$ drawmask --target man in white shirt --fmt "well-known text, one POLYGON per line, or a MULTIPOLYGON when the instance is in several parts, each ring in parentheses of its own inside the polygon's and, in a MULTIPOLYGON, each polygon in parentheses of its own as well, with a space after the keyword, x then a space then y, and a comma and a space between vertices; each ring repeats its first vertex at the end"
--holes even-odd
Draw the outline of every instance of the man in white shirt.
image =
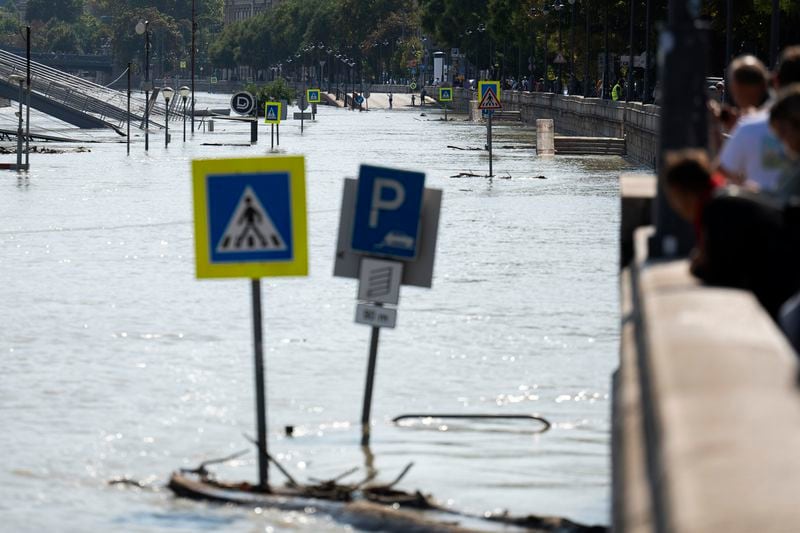
MULTIPOLYGON (((719 170, 733 183, 750 185, 765 191, 774 191, 777 187, 781 177, 789 169, 790 163, 779 140, 769 128, 769 104, 767 108, 740 120, 723 147, 719 160, 719 170)), ((800 81, 800 46, 787 47, 782 53, 779 64, 774 75, 773 83, 778 89, 800 81)))

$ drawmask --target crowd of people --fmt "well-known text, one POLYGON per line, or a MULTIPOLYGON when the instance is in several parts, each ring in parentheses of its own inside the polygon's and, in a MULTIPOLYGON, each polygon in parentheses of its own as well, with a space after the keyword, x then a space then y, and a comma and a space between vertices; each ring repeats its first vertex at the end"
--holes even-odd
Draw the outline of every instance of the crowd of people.
MULTIPOLYGON (((713 142, 708 150, 690 149, 665 154, 663 176, 667 198, 676 213, 694 226, 696 243, 691 262, 692 273, 709 284, 750 290, 780 326, 796 350, 800 354, 800 46, 793 46, 782 51, 777 65, 771 73, 759 59, 750 55, 737 58, 729 65, 727 92, 731 102, 721 102, 713 97, 709 100, 713 142)), ((724 88, 716 88, 721 96, 724 88)))

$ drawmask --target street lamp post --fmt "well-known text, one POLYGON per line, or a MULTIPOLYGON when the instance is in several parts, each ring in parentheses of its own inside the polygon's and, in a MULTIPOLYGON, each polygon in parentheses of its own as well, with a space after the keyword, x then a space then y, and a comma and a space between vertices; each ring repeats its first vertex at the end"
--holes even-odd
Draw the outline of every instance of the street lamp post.
POLYGON ((629 56, 628 61, 629 61, 626 79, 627 88, 626 93, 626 103, 631 100, 633 85, 633 77, 634 61, 633 52, 634 30, 635 0, 629 0, 630 6, 630 19, 629 42, 629 56))
MULTIPOLYGON (((549 37, 548 32, 548 22, 546 18, 545 19, 544 44, 544 92, 550 92, 548 87, 549 83, 549 77, 548 52, 549 45, 548 41, 549 37)), ((546 5, 543 10, 545 16, 549 13, 549 9, 546 5)))
POLYGON ((556 9, 558 17, 558 54, 561 55, 561 60, 558 64, 558 75, 557 90, 560 95, 563 91, 562 89, 563 79, 562 74, 563 60, 562 21, 562 13, 563 3, 559 0, 554 4, 554 8, 556 9))
POLYGON ((569 0, 570 8, 570 44, 569 67, 569 79, 568 88, 571 95, 574 82, 574 61, 575 39, 575 5, 576 0, 569 0))
MULTIPOLYGON (((196 19, 196 0, 192 0, 192 35, 191 44, 192 48, 191 53, 191 97, 192 95, 191 104, 191 130, 193 135, 194 131, 195 91, 195 64, 196 48, 195 39, 197 26, 196 19)), ((185 110, 184 108, 184 122, 185 124, 185 110)), ((184 106, 185 108, 185 96, 184 98, 184 106)))
POLYGON ((179 90, 180 96, 182 97, 183 105, 183 141, 186 142, 186 108, 187 98, 191 92, 190 88, 186 86, 182 86, 179 90))
POLYGON ((591 56, 590 49, 590 16, 589 3, 584 1, 585 19, 585 54, 584 77, 584 97, 590 97, 590 70, 589 65, 591 56))
POLYGON ((150 90, 149 67, 150 40, 149 21, 139 21, 135 28, 136 33, 140 35, 145 34, 145 81, 144 85, 146 102, 145 103, 144 128, 145 128, 145 151, 149 151, 149 96, 150 90))
POLYGON ((163 97, 165 101, 166 112, 165 113, 165 148, 168 147, 169 141, 169 114, 170 100, 174 94, 174 90, 169 87, 164 87, 161 92, 163 97))
POLYGON ((605 0, 604 29, 604 65, 602 83, 602 98, 607 99, 609 98, 608 91, 609 75, 608 77, 609 63, 609 26, 608 28, 609 20, 609 0, 605 0))

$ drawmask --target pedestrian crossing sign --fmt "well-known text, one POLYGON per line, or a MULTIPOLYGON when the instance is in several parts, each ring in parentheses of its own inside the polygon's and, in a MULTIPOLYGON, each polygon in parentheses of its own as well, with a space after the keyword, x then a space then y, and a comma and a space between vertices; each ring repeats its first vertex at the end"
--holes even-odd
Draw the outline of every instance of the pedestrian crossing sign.
POLYGON ((198 278, 297 276, 307 276, 308 266, 304 158, 300 156, 196 160, 192 162, 195 232, 196 272, 198 278))
POLYGON ((319 89, 307 89, 307 101, 310 103, 321 103, 321 94, 319 89))
POLYGON ((492 111, 502 109, 502 106, 494 91, 494 89, 490 87, 483 96, 480 101, 478 105, 478 109, 486 111, 487 110, 492 111))
POLYGON ((478 101, 480 101, 484 98, 487 91, 491 89, 494 93, 497 100, 500 100, 501 96, 501 85, 499 81, 479 81, 478 86, 478 101))
POLYGON ((453 95, 452 88, 448 87, 439 87, 439 101, 444 102, 451 102, 453 99, 453 95))
POLYGON ((265 124, 280 124, 282 111, 281 106, 283 105, 279 102, 266 102, 265 107, 265 124))

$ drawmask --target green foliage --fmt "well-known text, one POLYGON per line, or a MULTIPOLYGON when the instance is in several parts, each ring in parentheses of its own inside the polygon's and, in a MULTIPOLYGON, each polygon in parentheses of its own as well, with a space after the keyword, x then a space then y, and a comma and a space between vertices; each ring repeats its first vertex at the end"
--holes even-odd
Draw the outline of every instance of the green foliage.
POLYGON ((264 85, 259 86, 255 84, 248 84, 244 89, 257 97, 257 108, 263 112, 266 101, 287 101, 290 105, 296 97, 296 92, 294 88, 289 85, 285 79, 281 78, 277 79, 264 85))
MULTIPOLYGON (((82 15, 84 4, 84 0, 27 0, 26 16, 28 21, 39 21, 46 22, 54 18, 60 21, 71 23, 75 22, 82 15)), ((54 34, 54 38, 61 39, 68 33, 63 28, 54 34)), ((73 39, 77 43, 77 36, 73 39)))

